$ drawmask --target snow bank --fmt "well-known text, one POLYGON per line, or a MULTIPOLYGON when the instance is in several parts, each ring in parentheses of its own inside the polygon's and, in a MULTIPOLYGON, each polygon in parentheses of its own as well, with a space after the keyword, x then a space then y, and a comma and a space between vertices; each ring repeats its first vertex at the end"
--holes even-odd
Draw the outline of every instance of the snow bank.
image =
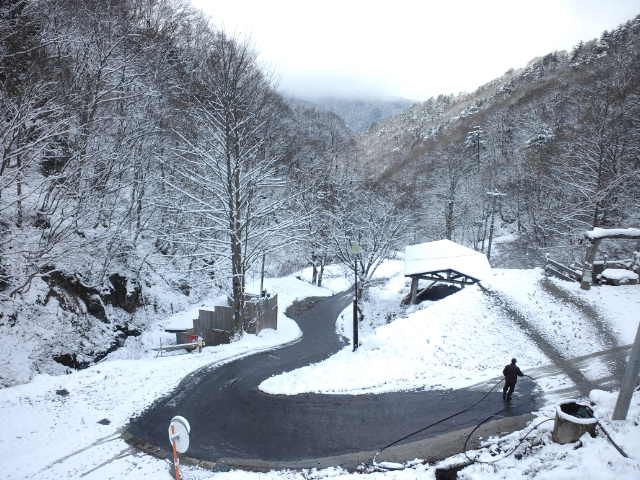
POLYGON ((593 306, 607 321, 611 325, 621 344, 631 344, 635 336, 638 324, 638 313, 640 309, 640 285, 623 285, 619 286, 601 285, 594 286, 589 290, 583 290, 577 282, 570 282, 552 278, 552 281, 575 296, 593 306))
MULTIPOLYGON (((274 394, 294 394, 310 392, 359 394, 414 389, 439 389, 463 387, 500 375, 503 365, 517 352, 520 365, 524 368, 542 365, 544 358, 540 351, 529 342, 525 335, 515 329, 501 311, 492 305, 478 287, 468 287, 438 302, 428 302, 408 308, 404 313, 399 307, 401 298, 406 292, 407 286, 402 275, 397 275, 380 287, 373 288, 369 294, 370 300, 365 303, 365 323, 373 303, 376 309, 389 304, 390 323, 361 331, 361 347, 354 353, 349 345, 327 360, 269 378, 260 385, 261 390, 274 394)), ((348 337, 351 332, 350 307, 337 324, 348 337)))
MULTIPOLYGON (((593 439, 587 433, 581 437, 579 444, 558 445, 551 440, 552 421, 547 422, 534 431, 516 450, 515 454, 494 463, 492 469, 482 464, 475 464, 461 471, 458 477, 467 480, 486 480, 535 478, 546 480, 570 479, 617 480, 634 480, 638 478, 640 470, 640 419, 640 391, 634 394, 627 421, 608 421, 611 416, 618 393, 593 390, 590 395, 595 415, 601 421, 617 443, 622 447, 631 458, 625 460, 615 449, 601 432, 593 439)), ((532 426, 498 439, 491 439, 485 443, 485 448, 475 452, 469 452, 470 456, 485 461, 494 462, 504 456, 504 452, 511 451, 531 428, 546 418, 540 417, 532 421, 532 426)), ((453 463, 456 459, 463 460, 464 456, 460 455, 448 461, 453 463)), ((554 412, 549 411, 547 416, 552 417, 554 412)))
MULTIPOLYGON (((59 376, 38 375, 29 383, 0 390, 0 451, 5 452, 2 459, 3 470, 11 478, 32 478, 45 479, 78 478, 107 460, 108 464, 85 478, 141 478, 150 473, 158 477, 167 476, 167 465, 162 461, 140 455, 127 457, 113 464, 113 457, 128 447, 117 435, 129 418, 175 387, 189 373, 203 366, 224 363, 236 358, 276 347, 299 338, 300 331, 296 323, 284 315, 286 308, 296 299, 308 296, 326 296, 330 292, 307 284, 292 277, 279 279, 266 279, 266 287, 279 295, 278 331, 267 329, 256 335, 245 335, 237 342, 203 349, 202 353, 180 354, 157 358, 107 360, 81 371, 59 376), (108 419, 109 425, 98 424, 102 419, 108 419), (99 443, 112 436, 113 440, 99 443)), ((257 290, 258 285, 248 285, 257 290)))
POLYGON ((637 282, 639 277, 637 273, 626 269, 614 268, 607 268, 599 275, 604 278, 622 283, 637 282))
POLYGON ((579 311, 567 303, 556 299, 542 287, 543 273, 542 268, 527 270, 494 270, 494 274, 488 281, 484 282, 486 286, 497 292, 506 299, 527 318, 528 322, 551 343, 565 357, 575 357, 603 350, 608 348, 601 337, 601 332, 579 311))

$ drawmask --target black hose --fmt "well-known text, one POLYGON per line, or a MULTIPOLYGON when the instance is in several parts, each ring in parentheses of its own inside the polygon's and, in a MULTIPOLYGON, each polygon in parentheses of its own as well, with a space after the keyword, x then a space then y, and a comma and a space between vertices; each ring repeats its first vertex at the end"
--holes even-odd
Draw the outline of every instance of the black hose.
POLYGON ((548 418, 540 422, 532 427, 518 442, 507 454, 497 459, 489 461, 482 461, 469 457, 467 453, 468 449, 467 447, 470 439, 473 434, 480 426, 499 414, 502 410, 491 415, 485 419, 474 428, 467 436, 465 440, 464 447, 464 455, 470 462, 482 464, 491 464, 496 463, 505 459, 514 453, 530 434, 540 426, 545 423, 554 420, 553 418, 548 418))
POLYGON ((602 422, 598 421, 597 424, 603 432, 609 441, 623 457, 628 458, 630 458, 622 448, 615 442, 601 423, 602 422))
POLYGON ((477 401, 461 410, 421 428, 406 435, 386 445, 377 451, 372 459, 372 463, 374 463, 377 456, 385 450, 415 435, 457 416, 467 412, 483 401, 487 396, 495 391, 495 389, 505 380, 501 379, 487 392, 477 401))

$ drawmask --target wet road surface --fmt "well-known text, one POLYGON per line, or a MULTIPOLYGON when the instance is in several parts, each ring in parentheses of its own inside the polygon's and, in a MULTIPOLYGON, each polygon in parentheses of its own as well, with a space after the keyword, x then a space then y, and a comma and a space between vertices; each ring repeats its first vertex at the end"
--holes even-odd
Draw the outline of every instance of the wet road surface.
MULTIPOLYGON (((374 451, 392 441, 425 425, 463 409, 478 400, 488 390, 415 391, 360 395, 338 395, 304 394, 290 396, 266 394, 258 390, 258 385, 270 376, 328 358, 346 344, 335 332, 335 319, 351 300, 349 292, 326 298, 315 298, 296 305, 287 313, 298 322, 304 337, 297 343, 278 349, 252 355, 215 368, 204 368, 186 378, 175 391, 158 400, 148 409, 130 422, 126 433, 140 443, 168 448, 167 427, 173 415, 182 415, 191 422, 191 445, 188 452, 189 457, 228 465, 249 464, 255 459, 265 465, 335 456, 353 452, 374 451)), ((414 441, 475 425, 492 413, 504 407, 500 391, 495 391, 475 408, 408 440, 414 441)), ((535 410, 538 400, 533 382, 525 378, 518 383, 517 394, 512 405, 503 412, 503 416, 519 416, 535 410)), ((497 366, 498 376, 502 366, 497 366)))

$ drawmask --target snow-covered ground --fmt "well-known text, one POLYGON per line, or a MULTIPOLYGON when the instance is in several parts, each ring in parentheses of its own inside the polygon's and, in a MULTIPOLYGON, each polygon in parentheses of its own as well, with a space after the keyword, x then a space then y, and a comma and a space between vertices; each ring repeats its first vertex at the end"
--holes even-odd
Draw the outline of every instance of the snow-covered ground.
MULTIPOLYGON (((520 309, 565 353, 569 355, 579 355, 593 352, 603 345, 593 325, 578 311, 569 304, 555 300, 540 285, 544 275, 542 269, 518 270, 504 269, 506 270, 494 270, 494 275, 485 284, 501 293, 517 304, 520 309)), ((607 322, 616 328, 620 343, 627 344, 633 342, 638 319, 632 315, 640 309, 640 287, 636 285, 624 286, 596 286, 588 291, 581 290, 578 283, 551 279, 549 280, 576 295, 601 312, 607 322)))
MULTIPOLYGON (((554 422, 549 420, 533 431, 534 426, 554 416, 554 409, 548 409, 540 414, 527 428, 501 438, 490 439, 482 449, 468 453, 469 457, 492 464, 477 463, 466 468, 460 472, 458 478, 466 480, 528 479, 553 480, 622 480, 630 480, 640 478, 640 398, 640 392, 635 393, 626 421, 610 421, 618 392, 607 392, 599 390, 592 390, 589 397, 595 415, 605 427, 617 444, 628 454, 630 458, 623 458, 607 440, 601 431, 594 439, 585 433, 576 444, 560 445, 550 440, 554 422), (519 442, 530 431, 526 441, 514 451, 519 442)), ((453 464, 467 459, 463 454, 449 459, 443 463, 453 464)), ((424 478, 434 478, 427 474, 424 478)))
MULTIPOLYGON (((349 278, 340 279, 338 267, 330 267, 327 288, 314 287, 294 277, 267 280, 267 287, 280 295, 279 331, 267 330, 258 335, 247 335, 233 344, 205 348, 203 352, 153 358, 149 347, 167 339, 163 327, 193 318, 198 308, 217 301, 216 297, 207 298, 160 322, 140 337, 129 339, 126 346, 91 368, 61 376, 38 375, 29 383, 0 390, 0 435, 1 467, 7 479, 85 478, 89 479, 170 478, 168 462, 131 450, 118 434, 130 417, 176 386, 187 374, 203 366, 221 364, 234 358, 294 341, 301 334, 296 324, 282 313, 295 298, 329 295, 350 286, 349 278)), ((378 274, 390 277, 370 289, 365 300, 361 348, 354 355, 348 347, 324 362, 281 376, 288 379, 277 387, 291 393, 298 391, 364 392, 414 388, 451 388, 470 384, 499 375, 501 367, 515 353, 523 370, 547 363, 545 357, 493 302, 474 286, 439 301, 401 308, 399 300, 408 292, 408 285, 400 272, 402 265, 397 261, 384 264, 378 274), (311 383, 295 379, 306 369, 315 380, 311 383)), ((636 479, 640 474, 639 461, 622 459, 603 437, 582 437, 581 448, 571 445, 560 446, 550 441, 551 422, 547 422, 532 433, 517 452, 491 467, 479 464, 465 468, 457 478, 484 480, 522 478, 636 479)), ((597 337, 570 306, 554 300, 540 287, 541 272, 497 270, 488 284, 518 307, 567 354, 579 354, 600 349, 597 337), (560 339, 569 335, 569 344, 560 339)), ((553 281, 598 309, 610 321, 621 342, 628 342, 638 321, 632 315, 639 310, 638 286, 610 287, 604 286, 582 291, 574 284, 553 281)), ((640 391, 635 394, 627 422, 608 421, 616 395, 596 390, 590 395, 597 415, 632 458, 640 459, 640 391)), ((356 479, 360 474, 350 474, 338 468, 300 472, 280 471, 259 474, 237 471, 216 474, 194 467, 184 467, 187 479, 260 480, 356 479)), ((489 439, 485 448, 469 455, 492 461, 516 445, 529 427, 500 439, 489 439)), ((368 478, 433 480, 436 465, 417 464, 401 471, 371 473, 368 478)), ((350 335, 350 307, 335 326, 350 335)), ((554 412, 546 407, 532 425, 554 412)), ((446 461, 450 463, 464 459, 459 455, 446 461)), ((593 376, 602 375, 596 364, 593 376)), ((267 382, 280 382, 276 376, 267 382)))
MULTIPOLYGON (((490 303, 478 287, 467 287, 462 291, 437 302, 427 302, 408 308, 403 313, 398 307, 402 296, 408 292, 402 276, 395 276, 383 285, 368 292, 371 299, 364 307, 365 323, 361 337, 361 347, 354 353, 349 345, 327 360, 267 379, 259 387, 269 393, 295 394, 305 392, 344 393, 364 393, 394 391, 406 389, 435 389, 458 388, 500 375, 501 369, 517 351, 520 366, 527 368, 544 364, 544 356, 521 332, 514 328, 500 310, 490 303), (399 317, 387 324, 385 318, 378 319, 383 323, 376 327, 366 323, 375 310, 388 312, 389 318, 399 317), (386 303, 389 309, 380 309, 386 303)), ((338 327, 346 336, 351 336, 351 312, 350 307, 343 314, 338 327)))
MULTIPOLYGON (((141 346, 161 337, 164 322, 159 322, 143 339, 133 339, 135 345, 125 346, 116 354, 120 359, 111 358, 89 368, 66 375, 37 375, 29 383, 0 390, 0 465, 6 477, 15 479, 38 478, 42 479, 79 478, 99 465, 126 450, 128 446, 117 435, 129 418, 175 387, 187 374, 205 365, 220 364, 239 357, 294 341, 301 335, 296 323, 284 315, 285 310, 294 300, 310 296, 324 296, 332 294, 329 290, 312 286, 293 277, 266 280, 267 290, 278 293, 279 305, 278 331, 266 330, 257 335, 246 335, 240 340, 231 344, 205 348, 201 353, 183 354, 154 358, 151 351, 143 358, 139 357, 141 346), (110 424, 104 425, 97 422, 106 418, 110 424), (136 359, 126 359, 130 355, 136 359)), ((116 466, 110 463, 83 477, 88 479, 119 478, 126 474, 131 478, 140 478, 148 474, 167 475, 166 463, 137 453, 137 455, 124 457, 116 466)), ((199 304, 176 317, 190 317, 200 308, 199 304)))
MULTIPOLYGON (((424 302, 417 306, 401 307, 399 302, 408 292, 409 286, 397 262, 385 265, 385 272, 393 275, 384 284, 371 288, 364 303, 364 320, 360 334, 361 347, 354 353, 349 345, 324 361, 272 377, 263 382, 259 388, 268 393, 295 394, 306 392, 338 393, 368 393, 414 389, 442 389, 463 387, 500 376, 502 367, 513 356, 517 357, 519 366, 525 371, 551 363, 530 337, 499 307, 475 285, 436 302, 424 302)), ((525 315, 530 324, 567 358, 593 353, 607 348, 593 324, 577 309, 551 296, 542 286, 543 272, 539 269, 525 270, 495 269, 483 283, 503 297, 525 315)), ((615 327, 621 344, 631 344, 637 323, 632 314, 640 310, 639 286, 601 286, 584 293, 573 282, 558 283, 600 309, 606 321, 615 327)), ((336 329, 344 336, 351 338, 352 316, 350 305, 338 319, 336 329)), ((595 359, 584 374, 593 380, 607 376, 606 366, 595 359)), ((559 387, 567 382, 567 378, 545 379, 545 387, 559 387)))

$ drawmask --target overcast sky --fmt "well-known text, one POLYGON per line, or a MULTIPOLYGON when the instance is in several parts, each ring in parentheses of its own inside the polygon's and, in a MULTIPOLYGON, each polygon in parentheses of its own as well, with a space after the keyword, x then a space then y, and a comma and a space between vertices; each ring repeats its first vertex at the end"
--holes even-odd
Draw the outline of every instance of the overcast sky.
POLYGON ((436 94, 469 91, 513 68, 523 67, 532 58, 556 50, 569 49, 580 41, 599 36, 604 29, 609 30, 640 13, 640 0, 385 0, 193 0, 194 5, 206 11, 216 25, 250 43, 258 53, 261 63, 275 74, 280 90, 302 97, 329 95, 363 97, 370 96, 401 97, 421 101, 436 94))

